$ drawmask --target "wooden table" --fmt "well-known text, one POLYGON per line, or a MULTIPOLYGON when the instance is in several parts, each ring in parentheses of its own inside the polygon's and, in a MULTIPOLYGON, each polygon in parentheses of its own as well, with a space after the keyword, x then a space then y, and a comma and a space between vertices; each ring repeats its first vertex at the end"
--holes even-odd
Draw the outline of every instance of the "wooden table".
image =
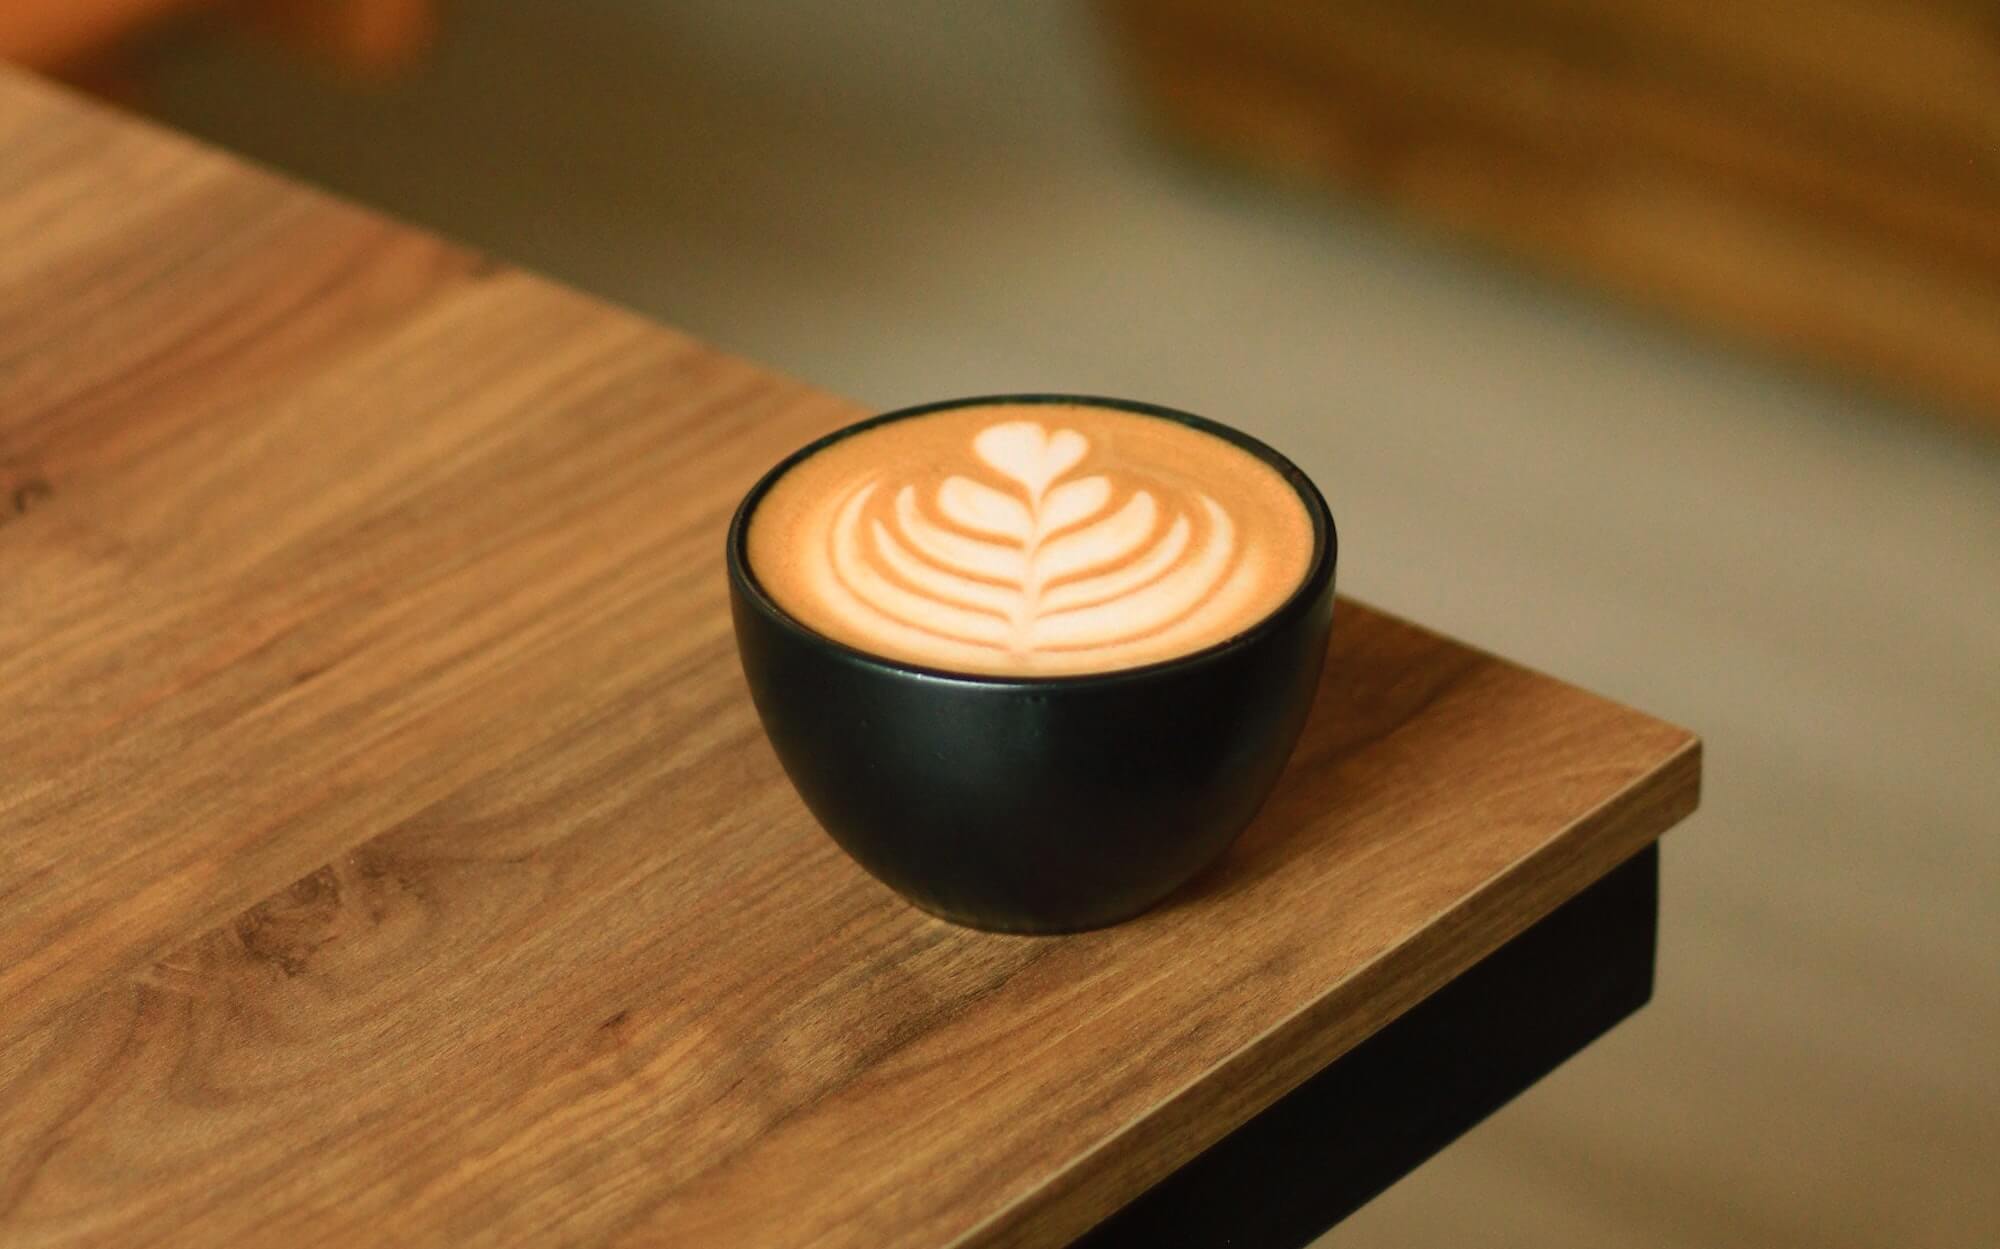
POLYGON ((776 1247, 1216 1243, 1203 1218, 1250 1244, 1299 1244, 1642 1002, 1650 985, 1657 836, 1696 805, 1699 747, 1687 732, 1347 601, 1315 715, 1281 790, 1226 863, 1160 912, 1108 931, 1051 940, 978 935, 909 909, 840 855, 802 810, 762 738, 733 658, 720 555, 729 508, 766 464, 859 410, 652 323, 32 83, 0 73, 0 1244, 651 1244, 776 1247))

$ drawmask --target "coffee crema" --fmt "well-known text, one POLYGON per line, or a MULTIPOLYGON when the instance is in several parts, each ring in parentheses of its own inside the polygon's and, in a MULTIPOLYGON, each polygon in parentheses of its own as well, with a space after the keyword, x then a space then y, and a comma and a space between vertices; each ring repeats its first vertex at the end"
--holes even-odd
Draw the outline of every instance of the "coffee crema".
POLYGON ((752 573, 779 607, 810 628, 863 651, 930 667, 976 674, 1042 676, 1111 671, 1186 655, 1239 634, 1275 611, 1304 580, 1314 555, 1315 529, 1303 498, 1274 467, 1230 441, 1172 420, 1087 403, 969 405, 891 421, 840 439, 786 471, 759 501, 748 523, 747 556, 752 573))

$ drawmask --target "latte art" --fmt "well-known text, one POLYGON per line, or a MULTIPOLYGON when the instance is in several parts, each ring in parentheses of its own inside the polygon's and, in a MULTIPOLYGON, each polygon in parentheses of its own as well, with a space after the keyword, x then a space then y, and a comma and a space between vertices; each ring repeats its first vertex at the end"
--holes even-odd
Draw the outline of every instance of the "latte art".
POLYGON ((1169 626, 1214 593, 1227 575, 1235 553, 1233 526, 1219 504, 1195 491, 1187 511, 1168 517, 1154 491, 1139 487, 1119 494, 1105 473, 1060 480, 1088 451, 1087 439, 1072 429, 1049 431, 1029 421, 990 425, 972 440, 975 454, 1015 488, 1010 493, 964 476, 948 476, 938 487, 928 515, 913 485, 870 480, 857 487, 836 515, 827 554, 832 578, 857 608, 952 641, 1007 650, 1017 657, 1044 650, 1086 650, 1126 642, 1169 626), (1204 539, 1193 540, 1197 517, 1204 539))
POLYGON ((813 627, 866 650, 955 670, 1032 674, 1110 670, 1184 653, 1224 639, 1269 612, 1302 577, 1311 542, 1311 524, 1295 492, 1270 467, 1223 439, 1174 423, 1115 410, 1040 406, 1018 409, 965 409, 894 422, 839 441, 782 477, 752 520, 750 562, 782 606, 813 627))

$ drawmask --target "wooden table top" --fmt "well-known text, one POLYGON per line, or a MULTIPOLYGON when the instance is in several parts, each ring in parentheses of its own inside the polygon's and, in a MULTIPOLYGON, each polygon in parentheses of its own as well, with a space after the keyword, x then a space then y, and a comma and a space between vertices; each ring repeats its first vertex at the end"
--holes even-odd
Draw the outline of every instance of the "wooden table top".
POLYGON ((1695 806, 1699 745, 1687 732, 1347 601, 1315 714, 1279 793, 1223 865, 1158 913, 1107 931, 1058 939, 957 930, 907 907, 841 855, 801 808, 762 737, 733 656, 720 553, 729 510, 757 473, 859 409, 618 309, 0 72, 0 1243, 553 1243, 856 1247, 1054 1245, 1083 1230, 1653 839, 1695 806))

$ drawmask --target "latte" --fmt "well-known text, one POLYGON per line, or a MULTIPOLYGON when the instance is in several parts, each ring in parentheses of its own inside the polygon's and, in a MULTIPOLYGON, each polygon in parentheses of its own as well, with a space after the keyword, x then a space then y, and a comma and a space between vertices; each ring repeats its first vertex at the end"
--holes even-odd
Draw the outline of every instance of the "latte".
POLYGON ((781 609, 815 631, 864 651, 920 665, 971 674, 1045 676, 1100 672, 1148 664, 1197 651, 1241 633, 1275 611, 1305 579, 1316 550, 1313 517, 1297 490, 1272 465, 1229 440, 1178 422, 1102 405, 1035 403, 955 407, 888 422, 842 438, 792 467, 772 485, 749 519, 746 556, 754 576, 781 609))

